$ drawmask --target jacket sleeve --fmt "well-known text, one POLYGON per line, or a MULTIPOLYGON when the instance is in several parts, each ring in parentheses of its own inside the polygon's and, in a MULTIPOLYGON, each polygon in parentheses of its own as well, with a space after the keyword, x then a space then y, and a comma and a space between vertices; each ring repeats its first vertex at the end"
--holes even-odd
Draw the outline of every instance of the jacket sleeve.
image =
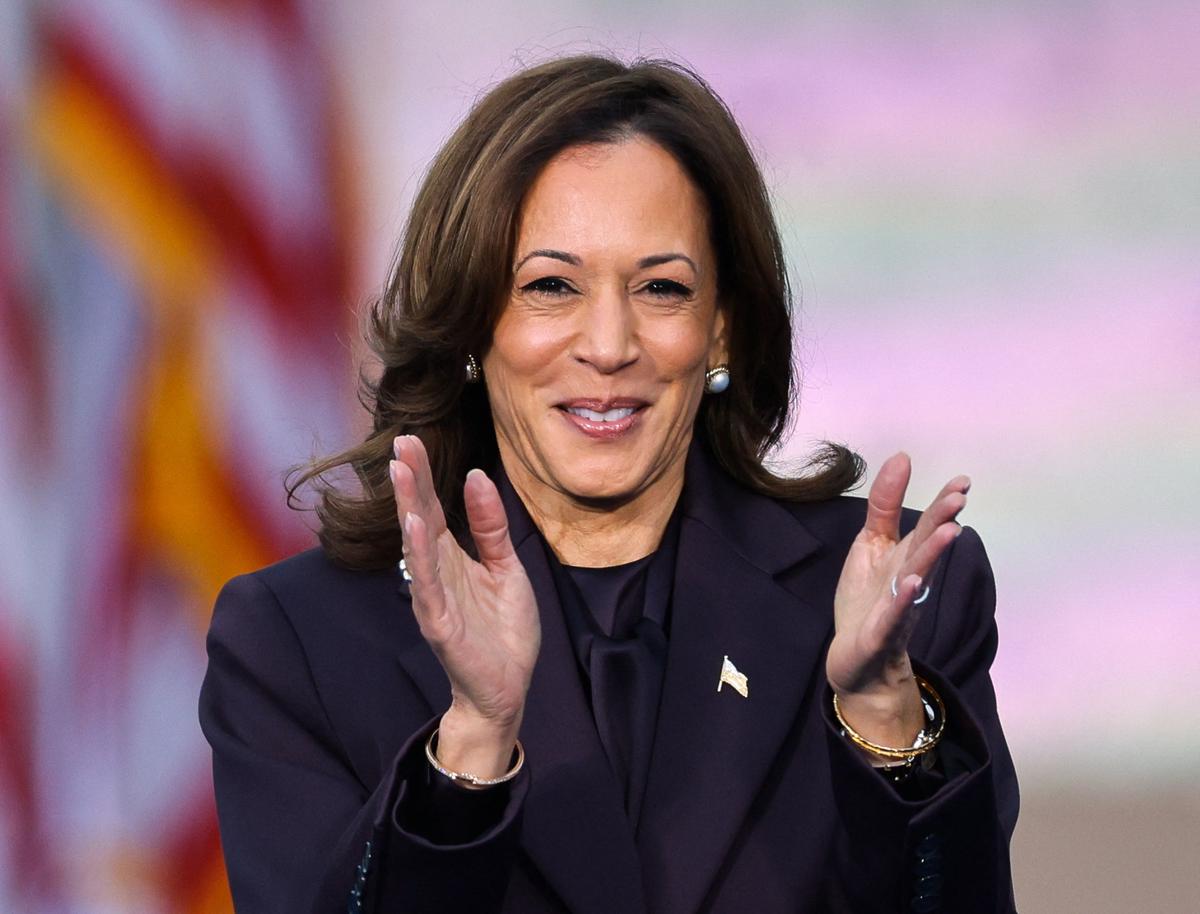
POLYGON ((994 579, 982 544, 974 530, 965 527, 943 562, 941 575, 932 582, 937 600, 927 611, 931 617, 911 646, 915 668, 936 688, 947 705, 947 730, 938 751, 942 778, 923 799, 907 799, 878 774, 842 735, 831 710, 831 695, 824 696, 834 792, 841 822, 837 849, 836 884, 831 885, 831 910, 865 912, 887 910, 965 914, 1009 914, 1014 911, 1008 847, 1018 812, 1018 789, 1012 762, 1000 725, 989 671, 997 646, 994 579))
POLYGON ((364 784, 356 775, 324 709, 298 635, 273 592, 254 574, 229 581, 218 598, 207 642, 209 663, 200 698, 200 722, 213 751, 214 780, 221 836, 234 903, 239 913, 280 914, 385 911, 401 914, 499 911, 516 850, 523 802, 530 780, 526 770, 502 789, 472 793, 431 783, 423 746, 437 719, 417 729, 385 768, 380 784, 364 784))

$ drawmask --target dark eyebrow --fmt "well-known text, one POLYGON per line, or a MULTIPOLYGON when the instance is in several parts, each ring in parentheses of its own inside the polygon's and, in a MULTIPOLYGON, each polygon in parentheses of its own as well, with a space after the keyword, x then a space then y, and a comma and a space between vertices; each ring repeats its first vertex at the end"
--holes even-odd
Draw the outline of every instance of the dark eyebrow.
POLYGON ((538 249, 527 254, 516 263, 513 269, 514 273, 529 260, 535 257, 545 257, 561 261, 574 266, 580 266, 581 262, 580 258, 570 253, 551 249, 538 249))
POLYGON ((652 255, 641 259, 638 263, 639 269, 644 269, 660 265, 671 261, 680 260, 685 262, 691 267, 693 271, 699 273, 699 271, 694 261, 689 257, 681 253, 673 252, 652 255))

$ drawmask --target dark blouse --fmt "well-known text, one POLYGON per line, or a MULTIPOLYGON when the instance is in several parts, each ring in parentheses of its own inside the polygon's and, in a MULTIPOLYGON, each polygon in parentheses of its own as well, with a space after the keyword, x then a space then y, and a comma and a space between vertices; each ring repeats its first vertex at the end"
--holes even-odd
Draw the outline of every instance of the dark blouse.
POLYGON ((561 565, 547 547, 547 554, 600 740, 616 778, 624 789, 626 812, 636 833, 652 749, 666 664, 667 642, 679 523, 678 514, 671 519, 658 549, 647 557, 623 565, 591 568, 561 565))

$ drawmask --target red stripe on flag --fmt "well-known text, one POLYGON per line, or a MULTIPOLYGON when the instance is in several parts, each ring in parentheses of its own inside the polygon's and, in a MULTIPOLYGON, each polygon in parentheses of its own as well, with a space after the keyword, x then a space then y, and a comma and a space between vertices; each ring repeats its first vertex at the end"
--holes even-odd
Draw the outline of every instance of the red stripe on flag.
MULTIPOLYGON (((23 401, 14 420, 21 422, 21 428, 7 430, 9 442, 20 441, 27 458, 23 465, 32 470, 45 466, 44 456, 49 450, 51 422, 47 421, 49 406, 48 369, 44 347, 45 335, 34 316, 31 259, 26 251, 19 250, 10 230, 16 221, 14 214, 18 211, 14 201, 6 198, 13 182, 0 181, 0 261, 0 363, 6 370, 0 378, 8 391, 16 389, 23 401)), ((7 124, 0 123, 0 175, 16 174, 16 170, 11 164, 15 154, 5 141, 7 124)))
POLYGON ((164 843, 165 870, 162 874, 163 893, 168 902, 170 911, 182 914, 199 914, 232 909, 228 894, 217 820, 211 786, 206 784, 181 804, 182 815, 173 833, 169 834, 164 843), (220 886, 216 899, 212 898, 214 881, 220 886))
POLYGON ((0 788, 5 800, 5 808, 17 839, 6 843, 10 857, 6 871, 15 882, 17 892, 27 898, 46 901, 60 882, 52 865, 56 858, 49 852, 38 799, 34 765, 33 736, 35 681, 33 671, 23 659, 27 654, 19 649, 0 632, 0 788))
POLYGON ((21 441, 20 448, 28 459, 24 461, 25 467, 34 470, 47 464, 40 458, 49 453, 53 423, 48 420, 50 404, 46 359, 44 349, 45 334, 34 317, 32 308, 25 295, 27 286, 15 271, 5 268, 0 271, 0 359, 6 367, 4 382, 9 391, 16 391, 23 402, 19 415, 23 427, 5 431, 10 442, 21 441))
POLYGON ((327 340, 341 325, 345 253, 329 239, 289 237, 273 231, 263 222, 263 210, 240 195, 225 163, 209 159, 194 161, 185 180, 188 194, 204 214, 222 245, 222 252, 231 263, 238 264, 259 282, 279 327, 289 335, 312 340, 327 340))

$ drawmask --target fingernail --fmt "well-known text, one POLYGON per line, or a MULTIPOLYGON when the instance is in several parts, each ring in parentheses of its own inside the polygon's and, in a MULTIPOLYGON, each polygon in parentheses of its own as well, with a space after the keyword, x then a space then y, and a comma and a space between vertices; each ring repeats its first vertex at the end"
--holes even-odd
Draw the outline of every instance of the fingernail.
POLYGON ((388 469, 389 477, 394 484, 397 470, 397 461, 393 459, 389 461, 388 469))
POLYGON ((410 512, 406 512, 402 521, 402 529, 406 537, 411 536, 412 522, 412 515, 410 512))
POLYGON ((400 458, 400 446, 401 436, 396 436, 393 440, 393 452, 394 456, 398 459, 400 458))

